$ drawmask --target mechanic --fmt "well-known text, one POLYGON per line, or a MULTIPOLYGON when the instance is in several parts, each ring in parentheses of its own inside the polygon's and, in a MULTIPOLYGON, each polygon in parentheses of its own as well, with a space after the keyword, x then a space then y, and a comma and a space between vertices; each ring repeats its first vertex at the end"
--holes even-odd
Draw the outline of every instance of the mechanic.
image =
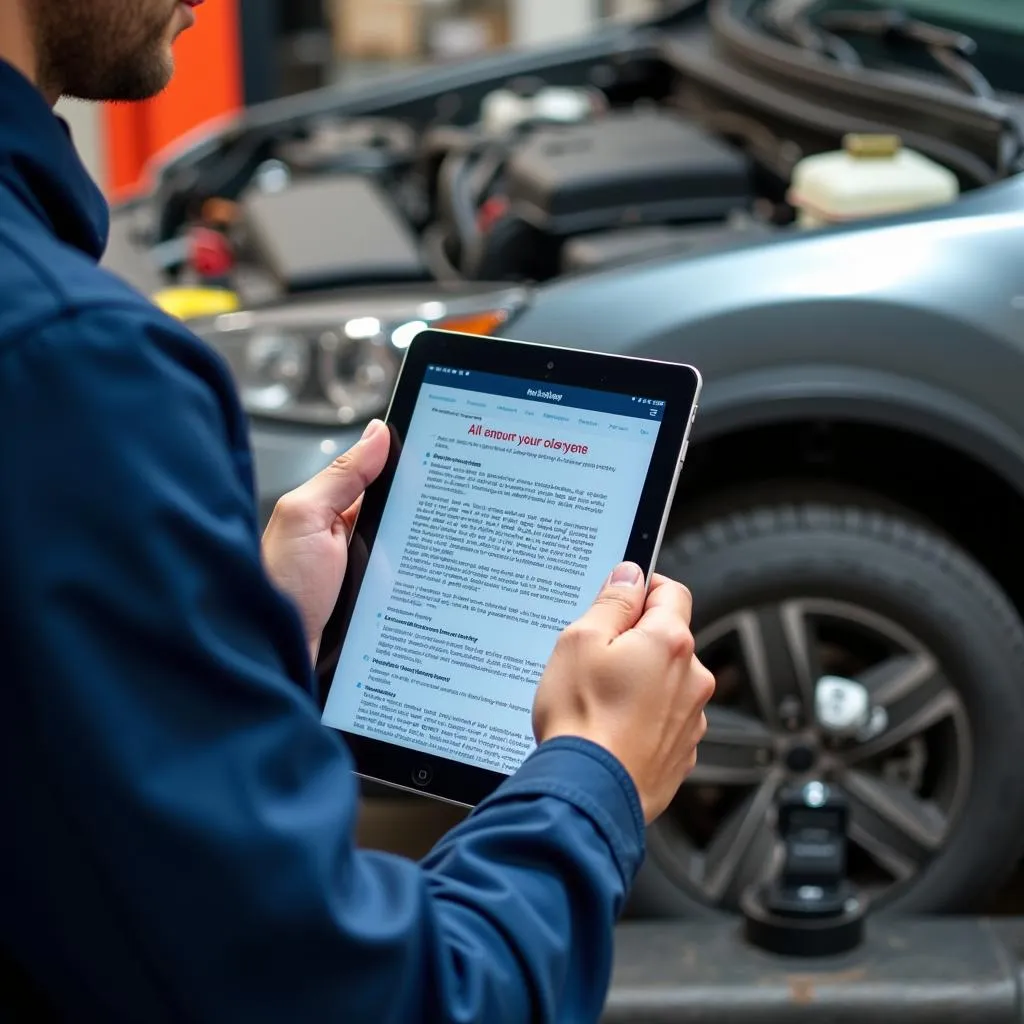
POLYGON ((183 327, 99 267, 109 214, 51 106, 63 94, 94 100, 138 100, 159 93, 173 72, 172 42, 195 15, 179 0, 5 0, 0 6, 0 400, 0 566, 7 596, 2 626, 0 913, 0 1018, 5 1020, 202 1021, 581 1022, 599 1019, 611 971, 613 926, 642 857, 644 824, 662 813, 693 765, 714 680, 693 655, 688 591, 659 577, 647 597, 637 566, 619 566, 590 612, 562 636, 538 690, 534 719, 539 748, 522 769, 420 863, 354 848, 359 792, 340 736, 322 727, 313 696, 310 654, 340 589, 353 506, 386 461, 388 431, 374 422, 360 444, 280 504, 260 544, 245 420, 225 364, 183 327))

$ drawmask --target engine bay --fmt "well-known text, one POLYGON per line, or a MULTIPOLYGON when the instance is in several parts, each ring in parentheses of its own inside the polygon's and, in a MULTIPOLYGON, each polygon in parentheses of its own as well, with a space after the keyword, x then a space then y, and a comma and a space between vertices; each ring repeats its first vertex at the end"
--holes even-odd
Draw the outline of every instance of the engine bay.
POLYGON ((491 107, 491 119, 465 128, 442 126, 415 133, 402 121, 321 119, 272 147, 237 196, 207 196, 189 216, 165 269, 174 277, 222 278, 229 267, 252 284, 259 278, 265 289, 288 294, 358 285, 435 281, 541 282, 652 254, 687 251, 750 231, 765 231, 776 215, 758 202, 757 165, 744 150, 667 107, 648 103, 614 109, 598 89, 541 90, 530 110, 560 103, 559 116, 523 114, 511 123, 494 115, 498 103, 527 98, 504 92, 491 107))
MULTIPOLYGON (((642 39, 610 60, 578 60, 541 74, 501 78, 480 89, 439 95, 430 118, 381 104, 378 114, 319 113, 292 118, 270 130, 242 131, 158 193, 157 227, 147 246, 167 283, 229 283, 249 304, 304 293, 368 285, 500 283, 533 284, 653 258, 683 256, 755 241, 786 230, 873 214, 871 207, 851 211, 840 159, 904 159, 899 147, 923 141, 912 130, 838 113, 824 128, 800 110, 787 119, 772 112, 773 88, 749 83, 724 54, 711 54, 710 35, 704 25, 697 33, 642 39), (838 153, 850 128, 863 123, 894 138, 838 153), (805 168, 819 154, 826 163, 805 168)), ((961 188, 986 183, 986 172, 957 151, 952 159, 893 171, 895 180, 875 183, 877 212, 887 212, 887 195, 917 191, 921 205, 951 201, 961 188)))

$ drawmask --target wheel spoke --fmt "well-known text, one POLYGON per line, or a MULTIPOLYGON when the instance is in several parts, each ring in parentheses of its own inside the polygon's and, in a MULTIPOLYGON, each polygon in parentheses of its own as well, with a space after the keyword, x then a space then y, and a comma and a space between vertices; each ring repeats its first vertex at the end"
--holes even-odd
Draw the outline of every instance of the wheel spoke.
POLYGON ((820 676, 816 638, 799 602, 790 602, 775 606, 767 606, 738 615, 736 624, 744 659, 758 707, 766 723, 776 728, 781 727, 780 707, 787 698, 796 700, 801 713, 806 714, 813 708, 815 687, 820 676))
POLYGON ((920 653, 902 654, 891 657, 859 675, 857 680, 868 689, 873 702, 887 707, 929 682, 938 672, 937 662, 929 653, 920 653))
POLYGON ((934 805, 918 798, 908 791, 861 771, 849 770, 842 774, 840 783, 849 801, 851 818, 850 839, 898 880, 910 877, 941 847, 948 829, 948 820, 934 805))
POLYGON ((884 707, 888 716, 887 728, 876 738, 842 752, 841 757, 847 765, 859 764, 885 753, 912 738, 922 734, 941 721, 957 713, 961 706, 960 698, 941 672, 935 659, 924 653, 896 656, 862 674, 858 680, 868 689, 873 705, 884 707))
POLYGON ((776 838, 771 822, 771 812, 777 792, 782 781, 782 773, 775 768, 724 823, 705 851, 704 858, 703 887, 708 896, 715 902, 733 905, 747 887, 765 877, 771 866, 772 856, 776 846, 776 838))
POLYGON ((690 784, 705 785, 740 786, 746 785, 755 786, 762 782, 770 769, 773 747, 773 736, 764 725, 752 717, 734 709, 711 704, 706 710, 709 726, 707 734, 699 749, 697 767, 690 777, 690 784))
POLYGON ((884 839, 880 839, 876 833, 853 819, 849 827, 849 838, 852 843, 859 847, 898 882, 909 879, 916 873, 918 866, 915 860, 889 845, 884 839))

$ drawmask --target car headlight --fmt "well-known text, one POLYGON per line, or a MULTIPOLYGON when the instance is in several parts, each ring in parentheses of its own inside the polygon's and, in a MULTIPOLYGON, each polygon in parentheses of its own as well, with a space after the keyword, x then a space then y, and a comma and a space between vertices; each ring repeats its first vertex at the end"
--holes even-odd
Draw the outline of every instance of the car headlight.
POLYGON ((325 426, 357 424, 383 412, 389 403, 404 352, 418 333, 431 327, 482 335, 495 333, 525 304, 526 292, 519 288, 468 297, 412 300, 392 297, 357 302, 320 300, 257 310, 231 312, 188 322, 191 328, 225 357, 233 372, 245 409, 254 416, 325 426))

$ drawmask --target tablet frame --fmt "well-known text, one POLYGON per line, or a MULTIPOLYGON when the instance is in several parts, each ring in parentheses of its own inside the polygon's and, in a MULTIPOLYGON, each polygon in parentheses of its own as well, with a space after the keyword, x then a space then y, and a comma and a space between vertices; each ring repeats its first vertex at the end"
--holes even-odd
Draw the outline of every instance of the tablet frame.
MULTIPOLYGON (((504 375, 548 386, 580 387, 664 401, 665 411, 623 559, 641 565, 648 583, 661 546, 702 389, 702 378, 695 366, 437 330, 425 330, 416 336, 406 352, 385 421, 391 435, 391 450, 383 473, 367 490, 349 542, 349 564, 338 601, 321 638, 315 668, 319 705, 324 711, 345 640, 427 369, 436 364, 472 371, 504 375)), ((363 779, 464 807, 475 807, 509 777, 503 774, 335 728, 345 738, 355 760, 356 774, 363 779)))

